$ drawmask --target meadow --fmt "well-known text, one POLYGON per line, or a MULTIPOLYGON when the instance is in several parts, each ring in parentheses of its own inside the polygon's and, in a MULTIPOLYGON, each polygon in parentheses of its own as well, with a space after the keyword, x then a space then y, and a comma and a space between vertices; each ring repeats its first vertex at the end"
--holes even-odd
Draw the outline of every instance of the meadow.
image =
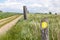
POLYGON ((0 19, 6 18, 14 15, 18 15, 20 13, 14 13, 10 12, 12 13, 8 12, 0 12, 0 19))
POLYGON ((40 23, 41 19, 45 18, 46 17, 47 17, 49 21, 48 25, 49 29, 49 40, 60 40, 60 15, 48 14, 27 14, 27 20, 24 20, 24 18, 22 18, 17 22, 15 26, 14 26, 9 30, 8 30, 6 34, 0 37, 0 40, 41 40, 41 34, 40 27, 40 23))
POLYGON ((0 12, 0 28, 4 25, 8 23, 13 20, 19 16, 21 15, 19 13, 15 13, 5 12, 0 12))

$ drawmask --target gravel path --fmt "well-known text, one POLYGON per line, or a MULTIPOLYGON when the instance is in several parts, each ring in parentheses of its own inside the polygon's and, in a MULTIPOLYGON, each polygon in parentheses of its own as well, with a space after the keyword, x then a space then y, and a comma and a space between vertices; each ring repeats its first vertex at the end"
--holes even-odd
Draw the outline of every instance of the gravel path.
POLYGON ((0 35, 5 34, 9 29, 15 25, 22 16, 23 15, 20 16, 12 21, 8 23, 0 28, 0 35))

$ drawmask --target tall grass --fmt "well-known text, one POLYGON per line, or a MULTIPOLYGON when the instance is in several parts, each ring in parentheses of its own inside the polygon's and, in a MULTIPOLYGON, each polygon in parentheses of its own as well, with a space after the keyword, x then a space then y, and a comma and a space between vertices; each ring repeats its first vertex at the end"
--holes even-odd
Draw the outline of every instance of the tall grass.
POLYGON ((41 36, 40 27, 40 20, 45 17, 47 17, 49 20, 49 26, 48 24, 49 30, 49 39, 52 40, 60 40, 60 15, 54 15, 50 14, 52 15, 46 14, 47 15, 43 14, 30 14, 29 13, 28 18, 29 19, 25 20, 23 18, 18 21, 16 25, 11 28, 11 30, 10 30, 6 33, 7 34, 2 36, 4 37, 0 37, 0 40, 41 40, 41 36))

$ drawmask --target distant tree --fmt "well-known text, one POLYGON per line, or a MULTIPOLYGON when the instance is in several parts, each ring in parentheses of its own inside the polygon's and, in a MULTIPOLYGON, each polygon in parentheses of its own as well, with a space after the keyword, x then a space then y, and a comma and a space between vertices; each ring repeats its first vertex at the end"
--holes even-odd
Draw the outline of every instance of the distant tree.
POLYGON ((0 12, 2 12, 1 9, 0 12))
POLYGON ((47 14, 46 12, 45 14, 47 14))
POLYGON ((54 14, 57 15, 57 13, 54 14))
POLYGON ((49 14, 52 14, 52 12, 49 12, 49 14))

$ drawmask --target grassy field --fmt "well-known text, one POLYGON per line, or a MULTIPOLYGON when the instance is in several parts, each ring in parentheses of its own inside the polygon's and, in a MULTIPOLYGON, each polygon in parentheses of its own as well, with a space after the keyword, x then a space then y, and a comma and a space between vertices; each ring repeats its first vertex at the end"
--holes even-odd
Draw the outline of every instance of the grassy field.
POLYGON ((18 15, 18 13, 14 13, 4 12, 0 12, 0 19, 6 18, 14 15, 18 15))
POLYGON ((41 36, 40 27, 40 22, 42 18, 47 17, 49 21, 49 26, 48 24, 49 30, 49 39, 52 40, 60 40, 60 15, 54 15, 50 14, 52 15, 48 14, 28 14, 28 18, 29 19, 25 20, 22 18, 18 21, 16 25, 11 28, 11 30, 10 30, 6 33, 7 34, 2 36, 1 35, 0 40, 41 40, 41 36))
POLYGON ((16 18, 22 14, 17 13, 13 13, 5 12, 0 12, 0 28, 4 25, 8 23, 16 18), (2 20, 1 21, 1 19, 2 19, 2 20))

